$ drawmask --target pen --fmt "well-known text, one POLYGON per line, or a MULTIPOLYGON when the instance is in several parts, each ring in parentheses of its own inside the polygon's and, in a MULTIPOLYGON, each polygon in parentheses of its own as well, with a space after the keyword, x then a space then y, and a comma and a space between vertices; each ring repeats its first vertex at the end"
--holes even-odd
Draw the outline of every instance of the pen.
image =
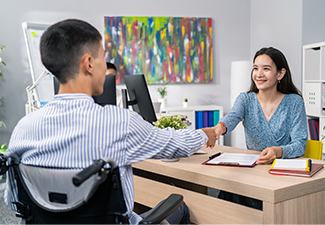
POLYGON ((211 159, 221 155, 221 152, 219 152, 211 156, 209 156, 209 159, 211 159))

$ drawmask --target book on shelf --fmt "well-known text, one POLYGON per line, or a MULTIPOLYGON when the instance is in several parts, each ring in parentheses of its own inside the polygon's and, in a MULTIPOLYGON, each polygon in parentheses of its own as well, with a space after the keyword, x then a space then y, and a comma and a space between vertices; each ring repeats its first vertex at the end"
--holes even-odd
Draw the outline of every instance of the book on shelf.
POLYGON ((323 164, 312 163, 312 159, 275 159, 269 171, 270 174, 277 175, 297 176, 306 177, 311 177, 323 168, 323 164))
POLYGON ((311 140, 319 140, 319 119, 308 119, 308 124, 310 136, 311 140))
POLYGON ((208 121, 209 117, 208 116, 208 111, 203 111, 203 127, 208 127, 209 122, 208 121))
MULTIPOLYGON (((214 125, 213 111, 208 111, 208 127, 213 127, 214 125)), ((219 116, 218 117, 219 119, 219 116)))
POLYGON ((204 128, 203 127, 203 111, 196 111, 195 113, 196 129, 204 128))
POLYGON ((218 124, 220 115, 219 112, 220 111, 213 111, 213 126, 216 126, 218 124))
POLYGON ((195 113, 196 129, 198 129, 206 127, 212 127, 216 125, 219 121, 219 111, 215 110, 217 111, 196 111, 195 113))

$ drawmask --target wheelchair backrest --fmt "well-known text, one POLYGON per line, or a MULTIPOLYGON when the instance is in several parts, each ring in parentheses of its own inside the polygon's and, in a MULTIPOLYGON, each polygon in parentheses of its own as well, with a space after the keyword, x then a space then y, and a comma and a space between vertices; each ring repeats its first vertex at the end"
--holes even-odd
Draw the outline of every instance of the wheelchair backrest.
POLYGON ((41 224, 128 224, 128 216, 119 174, 119 167, 108 169, 101 168, 99 171, 92 175, 77 187, 73 184, 72 179, 80 170, 49 168, 37 167, 20 163, 12 166, 14 170, 18 189, 18 196, 19 202, 16 204, 19 212, 19 216, 26 220, 26 223, 41 224))
POLYGON ((81 170, 57 169, 38 167, 27 165, 20 163, 19 168, 23 179, 31 196, 28 196, 35 200, 35 203, 49 211, 64 211, 71 210, 81 205, 85 202, 87 202, 94 190, 99 184, 100 180, 97 174, 93 175, 78 187, 74 186, 72 182, 72 177, 81 170))

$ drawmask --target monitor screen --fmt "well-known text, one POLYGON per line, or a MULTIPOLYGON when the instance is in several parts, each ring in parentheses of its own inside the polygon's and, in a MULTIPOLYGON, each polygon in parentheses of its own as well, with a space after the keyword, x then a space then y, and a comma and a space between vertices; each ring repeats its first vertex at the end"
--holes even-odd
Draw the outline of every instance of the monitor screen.
POLYGON ((127 101, 126 91, 122 90, 123 104, 126 109, 130 105, 132 105, 133 110, 137 112, 147 121, 151 123, 157 121, 156 115, 153 106, 146 81, 144 76, 143 74, 141 75, 128 75, 124 77, 126 86, 130 101, 127 101))
MULTIPOLYGON (((104 86, 104 90, 102 94, 98 96, 93 96, 94 101, 98 104, 102 105, 103 106, 107 104, 116 105, 116 76, 114 75, 107 75, 105 78, 104 86)), ((55 76, 53 76, 54 90, 55 94, 58 94, 60 84, 58 80, 55 76)))
POLYGON ((116 76, 114 75, 106 75, 105 81, 104 84, 104 90, 102 94, 98 96, 93 96, 93 98, 97 104, 99 104, 103 106, 108 104, 115 105, 116 105, 116 76))

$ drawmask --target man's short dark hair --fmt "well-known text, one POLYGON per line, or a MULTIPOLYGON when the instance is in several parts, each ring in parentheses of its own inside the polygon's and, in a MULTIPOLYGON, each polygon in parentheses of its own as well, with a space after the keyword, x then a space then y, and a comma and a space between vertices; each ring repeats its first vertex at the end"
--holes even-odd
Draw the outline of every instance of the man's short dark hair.
POLYGON ((116 72, 117 70, 116 66, 112 63, 108 62, 107 62, 106 61, 107 69, 114 69, 116 72))
POLYGON ((41 58, 43 64, 51 73, 57 77, 60 83, 65 84, 69 79, 73 79, 79 71, 80 60, 83 55, 88 52, 94 57, 98 57, 98 48, 102 39, 99 31, 87 22, 75 19, 69 19, 57 23, 49 27, 44 33, 41 38, 40 46, 41 58))

